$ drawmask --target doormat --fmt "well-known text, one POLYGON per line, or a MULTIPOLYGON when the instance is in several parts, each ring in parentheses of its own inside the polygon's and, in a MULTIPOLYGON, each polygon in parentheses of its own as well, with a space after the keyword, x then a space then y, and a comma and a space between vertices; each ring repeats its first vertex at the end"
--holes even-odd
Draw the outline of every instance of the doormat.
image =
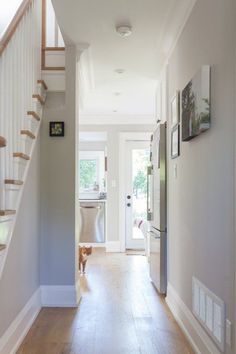
POLYGON ((144 251, 140 250, 126 250, 126 255, 129 256, 145 256, 145 255, 144 251))

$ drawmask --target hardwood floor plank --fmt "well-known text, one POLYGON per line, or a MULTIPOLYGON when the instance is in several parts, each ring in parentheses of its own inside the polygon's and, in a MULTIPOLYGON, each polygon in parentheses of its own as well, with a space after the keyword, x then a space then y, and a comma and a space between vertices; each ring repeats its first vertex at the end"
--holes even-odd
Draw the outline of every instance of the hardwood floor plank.
POLYGON ((140 255, 128 257, 124 254, 106 254, 101 250, 95 250, 88 261, 87 273, 80 277, 82 293, 82 299, 78 309, 62 308, 43 308, 37 318, 17 353, 22 354, 194 354, 190 346, 166 305, 163 297, 158 295, 148 276, 148 267, 146 258, 140 255))

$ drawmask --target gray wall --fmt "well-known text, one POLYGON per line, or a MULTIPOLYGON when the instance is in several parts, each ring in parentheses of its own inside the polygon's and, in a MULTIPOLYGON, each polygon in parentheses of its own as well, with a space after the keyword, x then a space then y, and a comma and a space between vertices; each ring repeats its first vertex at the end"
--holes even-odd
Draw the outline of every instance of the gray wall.
POLYGON ((153 125, 89 125, 80 125, 80 131, 93 132, 98 131, 107 132, 107 140, 106 144, 107 148, 107 162, 108 166, 107 177, 107 241, 119 241, 119 134, 122 132, 151 132, 155 129, 153 125), (111 181, 116 180, 116 187, 112 187, 111 181))
POLYGON ((22 200, 20 207, 7 258, 0 283, 0 337, 2 336, 11 323, 19 313, 39 286, 39 265, 40 211, 40 163, 39 146, 40 142, 38 141, 33 154, 31 158, 29 172, 24 189, 22 200))
POLYGON ((41 202, 41 284, 46 285, 70 285, 74 284, 74 260, 72 255, 74 254, 75 220, 75 157, 71 148, 71 138, 73 141, 74 132, 73 128, 66 118, 65 93, 48 93, 44 111, 44 115, 41 133, 41 202), (49 137, 49 121, 65 121, 65 138, 55 138, 49 137))
POLYGON ((75 271, 76 255, 75 197, 76 192, 75 183, 75 166, 76 162, 75 153, 76 139, 75 99, 76 91, 75 87, 76 69, 76 59, 74 47, 66 47, 66 96, 62 93, 48 93, 44 113, 41 135, 41 239, 41 271, 40 276, 42 285, 74 285, 76 281, 77 275, 75 271), (65 137, 61 138, 55 138, 49 137, 49 121, 65 121, 65 137))
MULTIPOLYGON (((175 90, 181 90, 202 65, 210 63, 212 70, 211 90, 212 94, 212 124, 210 130, 190 142, 181 143, 180 150, 180 158, 173 160, 169 159, 169 281, 187 306, 191 309, 192 283, 192 276, 195 276, 226 303, 227 317, 234 323, 234 240, 235 236, 234 223, 235 212, 234 203, 235 164, 234 157, 235 125, 235 8, 233 0, 198 0, 173 53, 169 61, 169 97, 173 97, 175 90), (178 164, 177 179, 174 179, 174 164, 178 164)), ((227 353, 235 352, 228 348, 227 353)))

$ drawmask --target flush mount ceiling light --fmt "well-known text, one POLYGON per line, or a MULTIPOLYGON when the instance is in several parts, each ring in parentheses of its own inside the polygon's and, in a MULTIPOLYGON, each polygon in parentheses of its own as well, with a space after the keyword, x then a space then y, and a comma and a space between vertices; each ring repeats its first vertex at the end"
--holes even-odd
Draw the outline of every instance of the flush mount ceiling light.
POLYGON ((119 69, 115 69, 114 71, 119 74, 121 74, 125 72, 125 70, 120 68, 119 69))
POLYGON ((117 26, 116 29, 117 34, 121 36, 123 38, 130 36, 132 33, 132 27, 127 25, 123 25, 121 26, 117 26))

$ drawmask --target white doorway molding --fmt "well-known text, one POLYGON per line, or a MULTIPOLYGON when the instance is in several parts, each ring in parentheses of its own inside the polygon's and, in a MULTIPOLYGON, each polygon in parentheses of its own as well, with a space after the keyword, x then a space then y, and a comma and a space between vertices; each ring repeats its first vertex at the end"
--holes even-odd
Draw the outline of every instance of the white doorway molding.
POLYGON ((125 132, 119 134, 119 231, 120 249, 121 253, 126 251, 125 240, 125 236, 126 230, 125 225, 125 210, 124 205, 126 188, 125 187, 125 178, 126 174, 125 167, 126 161, 124 157, 126 156, 125 146, 127 141, 150 141, 150 139, 152 132, 125 132))

